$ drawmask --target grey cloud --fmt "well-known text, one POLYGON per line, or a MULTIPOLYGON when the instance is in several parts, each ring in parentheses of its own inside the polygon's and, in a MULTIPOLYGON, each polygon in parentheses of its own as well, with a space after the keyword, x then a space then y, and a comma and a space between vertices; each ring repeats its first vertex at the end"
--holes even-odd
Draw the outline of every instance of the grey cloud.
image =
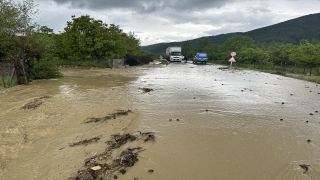
POLYGON ((80 8, 96 10, 119 9, 129 10, 136 13, 151 13, 161 11, 168 9, 172 10, 176 12, 184 12, 214 8, 219 8, 223 6, 228 2, 236 1, 234 0, 193 0, 195 1, 189 0, 156 0, 158 1, 150 0, 50 0, 60 5, 65 4, 70 4, 70 8, 80 8))

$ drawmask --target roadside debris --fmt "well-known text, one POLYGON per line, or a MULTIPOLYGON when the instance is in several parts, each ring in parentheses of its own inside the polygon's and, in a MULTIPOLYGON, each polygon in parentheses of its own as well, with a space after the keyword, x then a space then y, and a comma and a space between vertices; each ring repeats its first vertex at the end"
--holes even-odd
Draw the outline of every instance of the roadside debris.
POLYGON ((302 172, 305 173, 309 170, 309 166, 311 166, 306 164, 303 164, 299 165, 300 167, 306 171, 302 172))
POLYGON ((153 91, 155 91, 151 88, 138 88, 141 89, 145 92, 143 93, 145 93, 153 91))
POLYGON ((120 174, 125 174, 128 167, 132 167, 138 160, 139 162, 138 155, 139 153, 146 150, 141 147, 130 148, 130 147, 122 151, 118 157, 113 156, 113 151, 119 148, 123 145, 130 141, 142 140, 145 142, 152 140, 152 141, 156 140, 153 132, 145 132, 145 133, 138 131, 140 133, 128 134, 121 135, 117 134, 111 136, 111 140, 106 142, 109 145, 103 153, 93 156, 84 160, 84 169, 78 170, 78 176, 74 179, 83 180, 91 180, 107 178, 112 179, 118 179, 120 174))
POLYGON ((137 137, 133 135, 129 134, 126 134, 122 135, 116 134, 117 135, 113 135, 113 139, 115 140, 108 141, 106 142, 110 147, 114 149, 117 148, 118 148, 124 144, 125 144, 129 141, 133 141, 137 139, 137 137))
POLYGON ((73 147, 74 146, 81 145, 85 145, 89 144, 93 142, 98 142, 96 141, 100 140, 101 136, 99 136, 92 138, 83 140, 81 141, 69 144, 69 146, 73 147))
POLYGON ((51 98, 50 96, 45 96, 38 98, 34 99, 31 101, 27 103, 19 109, 25 109, 23 110, 30 109, 35 109, 41 105, 43 103, 44 99, 51 98))
POLYGON ((104 122, 111 119, 116 119, 117 116, 121 116, 128 115, 129 112, 133 112, 129 109, 127 110, 117 110, 117 112, 110 114, 104 117, 99 118, 93 117, 88 118, 82 123, 89 123, 104 122))

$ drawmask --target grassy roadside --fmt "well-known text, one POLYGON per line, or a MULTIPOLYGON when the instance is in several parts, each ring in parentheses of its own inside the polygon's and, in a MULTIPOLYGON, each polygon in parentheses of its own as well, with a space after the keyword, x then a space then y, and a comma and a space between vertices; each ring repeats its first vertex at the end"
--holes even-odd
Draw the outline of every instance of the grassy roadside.
MULTIPOLYGON (((318 76, 313 74, 317 74, 315 67, 314 69, 311 76, 303 73, 303 72, 302 68, 299 68, 289 67, 285 70, 284 70, 279 67, 274 66, 274 67, 268 69, 264 69, 255 67, 252 65, 242 65, 241 67, 236 64, 232 67, 236 68, 249 70, 253 70, 267 73, 274 74, 283 75, 281 76, 289 77, 315 83, 320 84, 320 76, 318 76)), ((226 66, 230 66, 228 64, 222 63, 213 63, 211 60, 210 64, 217 64, 226 66)))

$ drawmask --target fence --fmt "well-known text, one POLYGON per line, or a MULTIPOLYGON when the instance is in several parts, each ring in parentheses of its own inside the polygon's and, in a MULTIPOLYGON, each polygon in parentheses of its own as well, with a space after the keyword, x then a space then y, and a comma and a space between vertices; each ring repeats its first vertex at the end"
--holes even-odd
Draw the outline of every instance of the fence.
POLYGON ((110 59, 109 61, 108 59, 109 67, 110 68, 117 68, 121 66, 124 66, 126 64, 126 60, 124 59, 110 59))
POLYGON ((19 60, 19 61, 12 62, 8 62, 0 63, 0 86, 1 86, 5 88, 11 87, 20 84, 27 84, 28 82, 27 75, 25 69, 24 62, 23 60, 19 60))

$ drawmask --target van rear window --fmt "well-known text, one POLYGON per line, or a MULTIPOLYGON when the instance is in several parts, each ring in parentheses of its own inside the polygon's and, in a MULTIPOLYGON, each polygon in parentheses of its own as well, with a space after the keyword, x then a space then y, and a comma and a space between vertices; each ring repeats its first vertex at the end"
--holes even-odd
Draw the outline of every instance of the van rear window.
POLYGON ((207 57, 207 54, 205 53, 199 53, 199 55, 197 56, 202 57, 207 57))

